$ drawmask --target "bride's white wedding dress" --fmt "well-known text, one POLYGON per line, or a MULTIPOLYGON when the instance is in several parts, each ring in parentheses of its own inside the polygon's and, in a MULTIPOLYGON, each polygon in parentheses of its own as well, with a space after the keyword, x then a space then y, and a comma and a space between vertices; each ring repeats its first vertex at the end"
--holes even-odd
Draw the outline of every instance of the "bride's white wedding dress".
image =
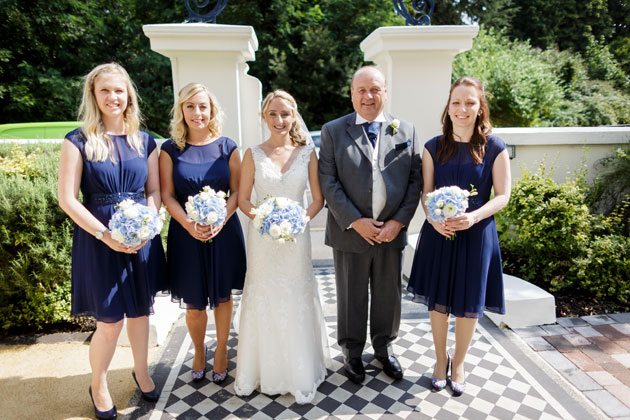
MULTIPOLYGON (((263 238, 250 223, 247 236, 247 271, 243 295, 241 301, 235 391, 237 395, 249 395, 259 387, 261 392, 269 395, 291 393, 299 404, 312 402, 317 389, 326 376, 326 367, 330 362, 326 331, 317 287, 312 268, 310 235, 308 224, 305 232, 297 237, 295 242, 280 243, 263 238)), ((251 148, 255 167, 255 177, 254 188, 259 201, 269 194, 279 197, 287 197, 301 204, 307 184, 308 165, 313 148, 309 146, 302 147, 284 175, 258 145, 251 148)))

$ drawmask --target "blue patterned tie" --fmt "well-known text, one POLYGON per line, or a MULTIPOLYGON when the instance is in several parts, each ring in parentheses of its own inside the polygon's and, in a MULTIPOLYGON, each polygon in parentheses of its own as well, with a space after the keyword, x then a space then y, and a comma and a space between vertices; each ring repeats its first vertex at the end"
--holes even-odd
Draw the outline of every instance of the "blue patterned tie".
POLYGON ((365 129, 368 138, 373 147, 375 147, 376 140, 380 131, 380 123, 378 122, 366 122, 362 124, 365 129))

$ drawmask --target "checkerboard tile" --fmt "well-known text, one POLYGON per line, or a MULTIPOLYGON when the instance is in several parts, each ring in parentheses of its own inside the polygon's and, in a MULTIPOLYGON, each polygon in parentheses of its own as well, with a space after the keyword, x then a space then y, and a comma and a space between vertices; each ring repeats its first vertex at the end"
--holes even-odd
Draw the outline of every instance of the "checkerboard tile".
MULTIPOLYGON (((234 392, 234 383, 237 337, 233 332, 228 342, 229 378, 219 386, 206 379, 199 383, 193 383, 190 378, 193 350, 189 336, 185 340, 162 393, 162 398, 150 416, 151 420, 247 418, 260 419, 378 418, 451 419, 487 419, 538 418, 559 419, 563 417, 555 408, 558 404, 546 393, 539 393, 534 379, 521 373, 524 369, 503 354, 504 350, 481 328, 475 333, 466 365, 468 386, 465 394, 458 398, 452 397, 449 388, 437 393, 431 391, 431 376, 434 363, 430 325, 426 319, 404 319, 393 348, 405 372, 404 379, 394 382, 382 372, 380 363, 374 359, 369 342, 362 358, 366 367, 366 379, 361 386, 350 382, 343 373, 343 358, 334 338, 336 323, 328 317, 327 327, 331 349, 332 365, 312 404, 298 405, 290 394, 269 396, 255 392, 247 397, 237 397, 234 392)), ((332 281, 334 292, 334 274, 330 268, 317 268, 316 273, 321 291, 332 281)), ((210 327, 205 338, 210 350, 216 345, 216 335, 210 327)), ((329 296, 326 303, 331 303, 335 296, 329 296)), ((213 355, 210 353, 208 367, 210 368, 213 355)))

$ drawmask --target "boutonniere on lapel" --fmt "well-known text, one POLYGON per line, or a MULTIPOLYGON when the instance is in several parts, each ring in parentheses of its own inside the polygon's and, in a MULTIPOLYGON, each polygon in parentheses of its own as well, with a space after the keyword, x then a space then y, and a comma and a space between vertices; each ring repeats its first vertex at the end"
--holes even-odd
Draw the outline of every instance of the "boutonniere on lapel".
POLYGON ((399 125, 400 127, 400 122, 398 119, 394 119, 389 125, 389 126, 394 136, 398 131, 399 125))

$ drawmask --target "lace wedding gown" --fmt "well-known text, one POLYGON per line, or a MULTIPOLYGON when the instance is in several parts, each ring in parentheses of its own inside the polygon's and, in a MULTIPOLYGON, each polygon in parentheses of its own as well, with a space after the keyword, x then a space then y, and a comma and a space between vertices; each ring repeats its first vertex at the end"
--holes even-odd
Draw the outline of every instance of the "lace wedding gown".
MULTIPOLYGON (((326 367, 330 361, 325 325, 317 287, 312 268, 309 227, 292 242, 280 244, 262 237, 250 223, 247 236, 247 272, 241 306, 235 389, 237 395, 249 395, 259 387, 261 392, 269 395, 291 393, 299 404, 310 403, 326 375, 326 367)), ((278 197, 287 197, 302 204, 308 176, 308 165, 312 147, 303 146, 285 174, 276 166, 257 145, 251 149, 255 167, 255 177, 254 188, 258 199, 262 200, 268 193, 278 197)))

